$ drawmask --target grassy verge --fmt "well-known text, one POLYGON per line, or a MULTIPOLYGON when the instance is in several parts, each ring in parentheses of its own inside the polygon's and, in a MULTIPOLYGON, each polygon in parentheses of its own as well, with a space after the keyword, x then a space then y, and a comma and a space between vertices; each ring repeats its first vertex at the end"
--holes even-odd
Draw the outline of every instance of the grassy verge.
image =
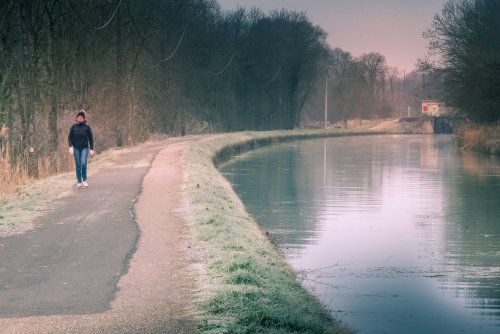
POLYGON ((233 153, 261 145, 293 139, 318 137, 373 134, 369 131, 313 130, 296 130, 290 131, 252 132, 226 134, 192 144, 183 157, 185 179, 183 192, 188 220, 201 258, 196 265, 196 269, 203 278, 198 296, 200 311, 201 333, 350 333, 350 330, 331 317, 329 313, 321 303, 302 287, 292 269, 249 215, 228 182, 220 174, 215 165, 233 153))
POLYGON ((458 129, 455 134, 455 138, 459 147, 465 150, 480 152, 490 154, 500 155, 500 125, 482 125, 474 124, 472 125, 465 125, 458 129))

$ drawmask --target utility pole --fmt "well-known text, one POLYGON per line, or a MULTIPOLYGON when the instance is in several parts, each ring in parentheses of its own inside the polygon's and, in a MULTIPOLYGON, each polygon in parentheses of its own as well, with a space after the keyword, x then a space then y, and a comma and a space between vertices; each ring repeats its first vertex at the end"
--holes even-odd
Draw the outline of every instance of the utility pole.
POLYGON ((408 94, 406 73, 404 69, 404 85, 405 103, 405 108, 407 108, 407 117, 410 117, 410 105, 408 103, 408 94))
POLYGON ((402 107, 400 103, 400 118, 401 118, 406 107, 407 103, 406 86, 406 73, 404 69, 403 71, 404 75, 403 80, 403 90, 402 95, 403 93, 403 98, 402 107))
POLYGON ((328 74, 326 74, 325 81, 325 98, 324 117, 324 128, 327 129, 328 127, 328 111, 327 113, 328 105, 328 74))
POLYGON ((124 64, 124 57, 123 48, 121 8, 117 8, 116 16, 116 61, 115 94, 115 119, 116 125, 115 134, 116 146, 121 148, 124 144, 123 139, 122 127, 123 107, 124 106, 123 99, 124 96, 123 91, 124 64))

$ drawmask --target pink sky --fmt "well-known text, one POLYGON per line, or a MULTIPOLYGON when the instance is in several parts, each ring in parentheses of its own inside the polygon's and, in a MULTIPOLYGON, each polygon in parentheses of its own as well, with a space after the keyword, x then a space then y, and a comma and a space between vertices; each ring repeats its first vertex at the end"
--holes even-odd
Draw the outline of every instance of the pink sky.
POLYGON ((339 47, 355 56, 370 52, 378 52, 385 56, 389 66, 398 68, 407 72, 414 70, 417 59, 426 56, 426 42, 422 37, 422 32, 431 26, 432 20, 435 14, 440 12, 446 0, 312 0, 218 0, 223 9, 235 10, 238 6, 245 8, 257 7, 267 13, 269 10, 285 8, 291 10, 305 12, 312 22, 322 27, 328 34, 328 42, 331 47, 339 47))

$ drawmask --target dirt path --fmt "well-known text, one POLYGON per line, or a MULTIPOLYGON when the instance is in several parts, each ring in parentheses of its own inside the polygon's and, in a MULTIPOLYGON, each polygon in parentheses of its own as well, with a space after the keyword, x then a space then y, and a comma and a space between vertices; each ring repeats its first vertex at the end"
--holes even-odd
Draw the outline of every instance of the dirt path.
POLYGON ((84 190, 75 190, 68 196, 52 204, 58 208, 43 216, 34 231, 1 239, 0 266, 0 333, 193 333, 197 326, 192 315, 191 293, 196 290, 195 280, 187 269, 191 258, 190 237, 182 219, 175 211, 181 206, 179 191, 182 179, 182 169, 179 163, 181 153, 194 138, 173 140, 132 150, 122 155, 114 165, 97 172, 89 179, 90 187, 84 190), (134 208, 136 221, 131 217, 130 207, 138 195, 134 208))
POLYGON ((371 130, 383 130, 390 126, 399 121, 399 119, 395 119, 391 120, 386 120, 381 122, 374 126, 369 129, 371 130))

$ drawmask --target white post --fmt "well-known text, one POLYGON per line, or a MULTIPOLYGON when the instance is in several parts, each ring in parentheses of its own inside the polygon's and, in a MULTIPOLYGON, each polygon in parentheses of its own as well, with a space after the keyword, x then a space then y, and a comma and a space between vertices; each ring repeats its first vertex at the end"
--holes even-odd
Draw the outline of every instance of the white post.
POLYGON ((328 116, 327 112, 328 106, 328 74, 326 74, 325 83, 325 100, 324 117, 324 126, 326 130, 328 127, 328 116))

